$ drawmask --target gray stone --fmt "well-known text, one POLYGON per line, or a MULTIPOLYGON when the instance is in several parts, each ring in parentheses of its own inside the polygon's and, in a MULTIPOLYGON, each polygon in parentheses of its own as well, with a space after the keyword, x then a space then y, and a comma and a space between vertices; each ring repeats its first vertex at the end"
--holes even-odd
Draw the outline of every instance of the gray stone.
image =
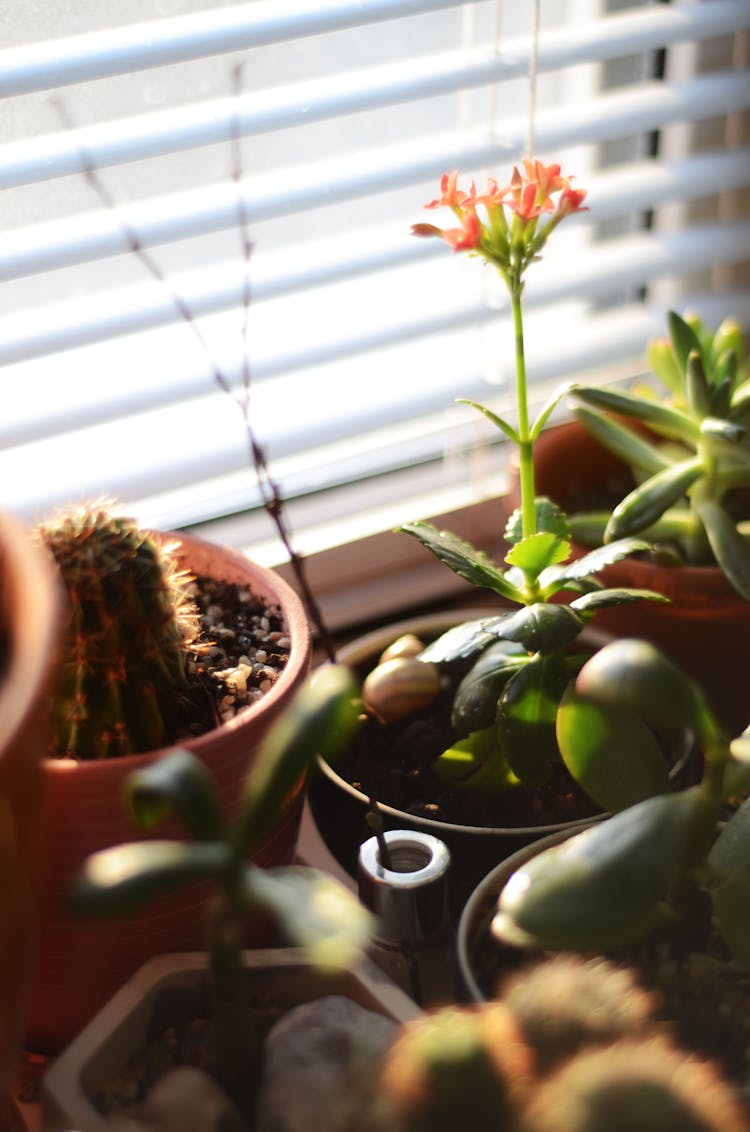
POLYGON ((383 1056, 399 1027, 395 1021, 363 1008, 344 996, 329 996, 302 1005, 286 1013, 275 1026, 268 1037, 265 1064, 254 1132, 367 1132, 371 1113, 376 1106, 378 1078, 383 1056))
POLYGON ((155 1084, 142 1103, 118 1116, 110 1118, 107 1132, 249 1132, 248 1126, 229 1097, 211 1077, 197 1068, 181 1067, 168 1072, 155 1084))

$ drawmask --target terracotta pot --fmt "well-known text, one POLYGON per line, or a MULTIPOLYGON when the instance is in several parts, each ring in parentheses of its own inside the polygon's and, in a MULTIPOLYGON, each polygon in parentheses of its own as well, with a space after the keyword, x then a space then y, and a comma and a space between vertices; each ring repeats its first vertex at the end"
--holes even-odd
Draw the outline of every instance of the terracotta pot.
MULTIPOLYGON (((156 996, 169 988, 192 985, 205 976, 207 959, 204 953, 164 955, 148 963, 117 993, 56 1062, 43 1079, 43 1108, 47 1127, 74 1128, 80 1132, 106 1132, 109 1123, 94 1106, 91 1097, 96 1088, 118 1072, 144 1044, 156 996)), ((295 1006, 325 995, 344 995, 363 1007, 399 1022, 405 1022, 420 1016, 420 1009, 370 961, 364 960, 345 972, 323 972, 310 967, 298 951, 291 948, 246 952, 245 959, 249 977, 282 1005, 295 1006)))
MULTIPOLYGON (((732 588, 718 567, 666 566, 631 557, 602 571, 600 577, 607 586, 650 589, 669 597, 669 604, 648 602, 634 603, 598 612, 594 625, 617 636, 639 637, 650 641, 681 665, 702 687, 731 735, 738 734, 750 721, 750 605, 732 588)), ((535 445, 536 490, 566 508, 579 490, 602 484, 623 465, 603 447, 576 420, 544 431, 535 445)), ((518 487, 515 479, 508 504, 517 505, 518 487)), ((585 552, 577 547, 577 556, 585 552)))
MULTIPOLYGON (((388 804, 377 803, 386 830, 399 829, 417 830, 438 837, 447 845, 451 855, 449 887, 453 920, 457 921, 466 899, 491 866, 523 846, 558 830, 567 832, 584 827, 597 818, 588 818, 546 825, 506 827, 487 827, 459 824, 415 816, 388 804)), ((350 875, 356 876, 359 845, 372 835, 365 821, 371 800, 323 760, 319 760, 319 773, 312 777, 308 787, 309 803, 320 834, 333 856, 350 875)), ((338 660, 357 669, 372 667, 380 653, 399 636, 410 632, 428 641, 445 630, 470 618, 497 616, 498 608, 441 613, 407 620, 387 626, 354 641, 339 651, 338 660)))
MULTIPOLYGON (((141 836, 125 809, 125 782, 129 775, 161 758, 163 749, 145 754, 99 761, 44 760, 44 775, 50 809, 44 892, 43 935, 28 1040, 30 1047, 50 1052, 61 1048, 144 961, 166 951, 192 950, 203 946, 204 890, 195 886, 158 901, 122 921, 84 922, 67 910, 66 895, 71 881, 90 853, 141 836)), ((312 637, 302 605, 294 591, 276 574, 249 561, 241 554, 181 535, 168 536, 180 543, 179 556, 191 573, 244 583, 258 596, 281 606, 291 642, 289 661, 272 689, 261 699, 215 730, 183 744, 202 759, 215 780, 225 811, 232 817, 237 811, 242 786, 263 735, 284 710, 309 673, 312 637)), ((293 855, 302 809, 304 783, 300 781, 281 809, 277 821, 253 858, 264 867, 288 863, 293 855)), ((183 836, 180 826, 165 821, 151 836, 183 836)), ((248 938, 248 944, 269 942, 266 936, 248 938)))
POLYGON ((60 621, 60 596, 51 564, 10 516, 0 514, 0 1005, 0 1107, 13 1076, 16 1055, 24 1033, 38 940, 39 898, 42 856, 42 785, 41 762, 48 744, 46 710, 49 677, 60 621))

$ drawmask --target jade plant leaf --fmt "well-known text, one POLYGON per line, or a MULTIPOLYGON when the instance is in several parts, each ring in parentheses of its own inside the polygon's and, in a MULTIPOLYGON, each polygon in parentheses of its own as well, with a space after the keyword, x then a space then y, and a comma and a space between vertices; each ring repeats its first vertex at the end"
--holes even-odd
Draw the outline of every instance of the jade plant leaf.
POLYGON ((591 798, 606 811, 618 811, 654 795, 670 793, 669 775, 664 756, 653 732, 633 713, 612 705, 599 705, 586 700, 569 687, 563 696, 556 720, 557 742, 564 762, 571 774, 591 798))
POLYGON ((231 862, 231 849, 225 842, 200 842, 186 843, 167 840, 153 840, 119 845, 95 853, 87 859, 71 890, 71 901, 78 911, 105 916, 126 914, 138 908, 144 901, 172 891, 179 886, 197 881, 218 878, 231 862))
POLYGON ((739 532, 734 522, 720 504, 710 499, 694 500, 694 505, 704 527, 715 558, 729 582, 741 596, 750 602, 750 545, 739 532))
POLYGON ((724 877, 713 891, 714 911, 722 934, 735 956, 746 968, 750 968, 750 800, 746 800, 722 829, 709 854, 708 864, 724 877))
POLYGON ((127 800, 129 809, 136 823, 142 828, 151 828, 170 813, 176 814, 193 837, 198 840, 220 839, 224 834, 224 822, 214 784, 210 774, 200 759, 187 750, 176 748, 149 766, 130 775, 127 782, 127 800))
POLYGON ((518 668, 528 661, 528 656, 511 641, 497 641, 485 650, 457 687, 452 708, 451 723, 458 737, 463 739, 471 733, 491 727, 495 721, 498 700, 503 687, 518 668))
POLYGON ((487 407, 473 400, 464 398, 458 398, 456 403, 467 405, 474 408, 482 414, 496 427, 513 443, 517 445, 520 441, 519 435, 516 429, 508 422, 500 417, 487 407))
POLYGON ((680 793, 649 798, 537 855, 515 872, 503 889, 491 929, 498 939, 517 945, 595 951, 627 946, 644 937, 664 915, 663 904, 684 854, 698 800, 694 789, 680 793))
POLYGON ((684 496, 689 488, 704 472, 704 465, 701 456, 694 456, 657 473, 627 495, 614 509, 605 532, 605 541, 609 541, 635 533, 654 522, 661 514, 684 496))
POLYGON ((569 678, 563 656, 555 654, 548 656, 536 655, 506 683, 498 705, 497 728, 501 748, 512 771, 526 785, 537 785, 546 782, 559 755, 555 734, 555 720, 560 700, 569 678))
POLYGON ((530 652, 553 650, 563 646, 576 638, 584 627, 584 621, 570 606, 547 603, 534 603, 506 616, 485 624, 487 631, 497 637, 506 640, 517 642, 530 652))
POLYGON ((282 810, 285 800, 301 789, 305 773, 318 753, 333 762, 348 746, 360 721, 356 700, 358 689, 351 670, 342 665, 323 665, 296 696, 283 715, 279 717, 266 736, 245 784, 243 801, 235 830, 235 844, 238 856, 247 853, 282 810))
POLYGON ((318 967, 336 969, 346 968, 356 959, 366 945, 374 929, 374 919, 355 896, 332 878, 317 869, 292 867, 265 870, 249 867, 244 874, 244 893, 250 904, 261 905, 273 914, 291 945, 303 949, 311 963, 318 967))

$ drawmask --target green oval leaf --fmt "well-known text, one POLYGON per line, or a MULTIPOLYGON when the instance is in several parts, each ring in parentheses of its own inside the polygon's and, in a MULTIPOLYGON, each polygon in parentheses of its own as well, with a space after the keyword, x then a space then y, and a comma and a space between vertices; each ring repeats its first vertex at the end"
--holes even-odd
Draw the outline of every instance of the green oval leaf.
POLYGON ((501 639, 518 642, 529 652, 543 652, 553 650, 563 646, 576 638, 584 627, 584 620, 566 604, 535 603, 494 622, 484 622, 488 632, 501 639))
POLYGON ((618 811, 652 796, 670 792, 668 769, 661 749, 653 732, 633 712, 617 706, 596 704, 579 696, 571 686, 564 695, 557 716, 557 741, 564 762, 571 774, 591 798, 606 811, 618 811))
POLYGON ((508 681, 499 702, 497 723, 500 746, 513 773, 528 786, 543 784, 549 777, 552 767, 560 756, 555 735, 555 721, 561 697, 568 682, 568 673, 562 656, 554 655, 534 657, 508 681))
POLYGON ((517 945, 597 951, 630 945, 647 935, 660 918, 663 903, 684 857, 698 800, 694 790, 650 798, 536 856, 515 872, 502 891, 492 930, 498 938, 517 945))
POLYGON ((355 962, 367 944, 376 926, 374 919, 352 893, 331 877, 315 869, 291 866, 266 870, 249 867, 244 874, 244 894, 250 903, 259 905, 270 911, 283 930, 289 944, 301 948, 312 965, 326 969, 346 969, 355 962))

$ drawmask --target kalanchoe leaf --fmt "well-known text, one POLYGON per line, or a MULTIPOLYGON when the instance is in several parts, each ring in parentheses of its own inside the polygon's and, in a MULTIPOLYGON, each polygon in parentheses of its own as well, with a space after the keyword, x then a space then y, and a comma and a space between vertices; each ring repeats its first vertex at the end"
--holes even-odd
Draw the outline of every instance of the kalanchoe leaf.
POLYGON ((530 431, 530 437, 533 442, 538 438, 552 413, 559 403, 570 391, 570 383, 566 383, 557 389, 542 407, 530 431))
POLYGON ((249 866, 244 873, 244 893, 249 902, 259 905, 270 911, 283 930, 290 944, 303 950, 312 964, 320 968, 345 969, 357 959, 372 933, 374 925, 373 918, 355 896, 332 878, 316 869, 293 867, 264 870, 249 866))
POLYGON ((720 504, 710 499, 694 500, 694 506, 704 526, 714 557, 733 588, 744 598, 750 602, 750 545, 738 531, 734 522, 720 504))
POLYGON ((126 786, 128 807, 137 824, 142 828, 150 829, 170 813, 176 814, 191 835, 198 840, 220 839, 224 834, 224 822, 213 779, 200 759, 187 750, 175 748, 149 766, 130 775, 126 786))
POLYGON ((700 477, 704 470, 702 459, 697 456, 656 474, 629 494, 614 510, 605 532, 605 540, 609 541, 635 533, 650 525, 670 507, 685 495, 690 486, 700 477))
POLYGON ((182 885, 219 877, 232 861, 229 844, 218 842, 204 842, 186 843, 167 840, 153 840, 118 845, 89 856, 70 893, 73 906, 80 912, 105 916, 127 914, 138 908, 144 901, 172 891, 182 885))
POLYGON ((517 642, 530 652, 548 651, 560 648, 576 638, 584 628, 584 621, 574 610, 563 604, 535 603, 494 621, 485 623, 485 627, 489 633, 502 639, 517 642))
POLYGON ((506 435, 511 442, 517 445, 520 441, 518 433, 509 423, 486 407, 473 400, 464 398, 459 398, 456 403, 465 404, 474 408, 484 415, 487 419, 506 435))
POLYGON ((631 555, 652 549, 650 544, 642 539, 631 537, 612 542, 596 549, 579 558, 557 567, 551 567, 538 578, 539 584, 545 592, 555 592, 564 587, 566 583, 585 579, 607 567, 631 555))
POLYGON ((575 949, 591 952, 627 946, 646 936, 661 917, 663 903, 682 862, 699 799, 693 789, 672 795, 663 795, 645 800, 602 823, 589 828, 560 845, 547 849, 519 868, 503 889, 492 929, 497 938, 517 945, 575 949))
MULTIPOLYGON (((536 531, 541 532, 549 532, 564 540, 568 540, 570 536, 570 529, 567 516, 557 504, 544 496, 535 498, 535 515, 536 531)), ((505 541, 512 545, 521 541, 523 537, 522 512, 518 507, 512 512, 507 521, 503 537, 505 541)))
POLYGON ((564 694, 556 720, 557 741, 564 762, 573 777, 592 799, 607 811, 618 811, 652 796, 670 792, 669 776, 663 753, 654 733, 634 712, 625 710, 616 705, 599 705, 579 696, 572 686, 564 694))
POLYGON ((559 754, 555 733, 555 720, 560 700, 569 678, 564 658, 556 653, 549 656, 536 655, 506 683, 498 706, 497 725, 500 746, 512 771, 527 786, 541 785, 548 779, 559 754))
POLYGON ((670 338, 676 359, 681 372, 686 375, 689 355, 695 350, 701 357, 703 352, 701 343, 697 333, 681 316, 673 311, 669 311, 667 320, 670 338))
POLYGON ((301 790, 305 773, 318 754, 333 762, 350 742, 358 725, 357 688, 352 674, 345 666, 329 664, 321 667, 272 726, 265 738, 245 785, 242 805, 235 829, 235 839, 238 855, 245 855, 275 820, 289 799, 301 790))
POLYGON ((483 730, 493 725, 496 717, 498 700, 502 689, 514 672, 528 660, 528 656, 513 641, 497 641, 485 650, 457 687, 452 708, 451 723, 459 738, 464 738, 472 732, 483 730))
POLYGON ((686 367, 685 389, 687 404, 692 413, 698 417, 705 417, 711 410, 711 392, 699 350, 692 350, 688 356, 686 367))
POLYGON ((496 619, 486 617, 465 622, 448 630, 425 648, 419 656, 420 660, 435 663, 447 663, 461 659, 466 659, 484 650, 497 639, 495 635, 487 630, 486 626, 494 624, 495 620, 503 620, 504 616, 496 619))
POLYGON ((598 609, 613 607, 637 601, 646 600, 655 601, 664 603, 670 601, 664 595, 644 589, 602 589, 581 596, 572 600, 569 604, 580 614, 590 615, 598 609))
POLYGON ((602 409, 632 417, 652 426, 656 431, 663 432, 667 435, 684 437, 687 441, 694 442, 698 436, 698 426, 689 415, 662 402, 649 400, 624 392, 619 392, 605 388, 576 386, 573 391, 576 397, 588 404, 602 409))
POLYGON ((506 556, 505 560, 509 565, 517 567, 527 575, 538 578, 544 569, 552 565, 565 561, 570 553, 570 543, 547 531, 538 531, 537 533, 521 540, 515 544, 506 556))
POLYGON ((507 582, 503 573, 492 562, 489 557, 448 531, 440 531, 432 525, 421 522, 403 524, 399 530, 414 536, 441 561, 461 577, 475 585, 492 590, 511 601, 518 602, 523 599, 516 587, 507 582))
POLYGON ((590 434, 626 464, 638 468, 651 475, 669 466, 670 462, 655 444, 637 433, 631 428, 610 416, 582 405, 574 408, 574 414, 590 434))

